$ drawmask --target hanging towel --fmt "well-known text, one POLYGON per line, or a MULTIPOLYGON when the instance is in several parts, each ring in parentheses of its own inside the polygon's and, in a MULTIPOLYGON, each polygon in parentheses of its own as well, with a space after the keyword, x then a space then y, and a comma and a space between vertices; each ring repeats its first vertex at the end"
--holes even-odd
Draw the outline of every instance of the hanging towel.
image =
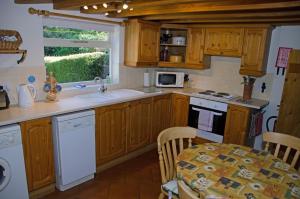
POLYGON ((255 128, 255 136, 257 136, 261 134, 262 132, 263 116, 264 113, 263 112, 259 112, 256 117, 255 128))
POLYGON ((213 116, 214 116, 211 111, 202 109, 199 111, 198 124, 198 129, 201 130, 210 132, 212 131, 213 121, 213 116))

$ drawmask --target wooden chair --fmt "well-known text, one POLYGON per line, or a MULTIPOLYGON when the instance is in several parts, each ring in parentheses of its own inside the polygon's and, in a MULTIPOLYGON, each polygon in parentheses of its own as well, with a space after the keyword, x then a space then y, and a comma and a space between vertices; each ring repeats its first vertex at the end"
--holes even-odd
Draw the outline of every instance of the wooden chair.
POLYGON ((182 199, 199 199, 199 198, 198 194, 189 188, 182 180, 178 180, 178 186, 179 198, 182 199))
POLYGON ((184 148, 184 139, 188 139, 188 147, 192 147, 192 138, 196 138, 196 129, 189 127, 174 127, 163 130, 157 138, 158 146, 159 161, 160 167, 162 181, 161 192, 158 199, 162 199, 166 196, 168 196, 168 192, 172 192, 172 198, 178 198, 178 192, 177 183, 176 176, 177 178, 176 169, 176 159, 178 155, 178 146, 179 148, 179 152, 182 152, 184 148))
POLYGON ((263 134, 263 141, 266 142, 265 148, 264 150, 266 151, 270 151, 270 143, 272 143, 276 145, 275 151, 273 155, 276 157, 278 157, 280 153, 281 146, 285 146, 286 148, 282 160, 287 163, 289 159, 288 159, 292 150, 292 149, 296 151, 294 156, 290 164, 293 167, 295 167, 297 162, 299 158, 300 152, 300 138, 295 137, 290 135, 272 132, 267 132, 263 134))

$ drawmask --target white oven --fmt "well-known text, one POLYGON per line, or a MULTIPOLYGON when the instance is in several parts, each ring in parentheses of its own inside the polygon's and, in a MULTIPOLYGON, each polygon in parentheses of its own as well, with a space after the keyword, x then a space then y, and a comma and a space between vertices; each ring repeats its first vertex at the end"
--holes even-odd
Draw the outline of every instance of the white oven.
POLYGON ((204 99, 200 98, 192 97, 190 99, 189 114, 188 125, 198 129, 197 136, 201 137, 208 140, 216 142, 223 143, 224 132, 225 128, 226 116, 227 108, 228 104, 211 100, 204 99))
POLYGON ((182 72, 156 72, 156 87, 171 87, 175 88, 177 87, 182 88, 184 85, 184 73, 182 72))

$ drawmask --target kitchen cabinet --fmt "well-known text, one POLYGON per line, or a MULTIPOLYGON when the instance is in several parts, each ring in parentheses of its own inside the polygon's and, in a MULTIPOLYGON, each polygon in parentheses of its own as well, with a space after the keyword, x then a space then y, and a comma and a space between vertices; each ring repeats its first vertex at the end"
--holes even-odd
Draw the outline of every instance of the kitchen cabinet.
POLYGON ((165 129, 170 127, 171 125, 170 121, 171 117, 171 99, 170 95, 163 95, 159 96, 153 97, 153 109, 152 126, 152 130, 151 143, 153 143, 157 142, 157 138, 160 132, 165 129))
POLYGON ((127 152, 130 152, 142 147, 150 143, 151 130, 152 124, 152 98, 147 98, 145 99, 138 100, 130 102, 129 101, 128 115, 127 113, 128 118, 127 141, 127 152))
POLYGON ((204 28, 189 28, 187 32, 187 38, 186 57, 186 61, 185 66, 186 68, 203 69, 207 67, 204 62, 204 44, 205 32, 204 28))
POLYGON ((21 123, 22 138, 24 155, 28 186, 29 193, 30 192, 43 187, 51 184, 55 182, 54 161, 53 143, 52 138, 51 118, 41 118, 41 119, 26 121, 21 123))
POLYGON ((171 125, 174 126, 186 126, 188 125, 188 121, 189 103, 189 96, 178 94, 172 94, 171 100, 172 104, 171 125))
POLYGON ((159 51, 159 25, 153 22, 144 21, 136 19, 132 19, 125 22, 125 56, 124 58, 126 66, 141 67, 150 66, 157 66, 159 58, 158 59, 159 51))
POLYGON ((242 54, 242 46, 244 33, 244 29, 242 28, 206 28, 205 35, 205 41, 204 54, 211 55, 231 56, 236 57, 240 57, 242 54))
POLYGON ((255 76, 259 77, 265 75, 266 71, 266 65, 269 43, 269 28, 245 28, 244 40, 243 45, 243 50, 241 62, 242 62, 240 70, 240 74, 245 75, 255 76))
POLYGON ((117 104, 109 106, 101 107, 96 109, 96 136, 95 134, 96 142, 96 162, 97 166, 107 162, 123 155, 126 153, 126 112, 128 107, 127 103, 120 103, 122 104, 117 104))
POLYGON ((224 143, 228 143, 242 145, 246 145, 248 135, 250 116, 250 110, 249 108, 236 105, 231 105, 231 103, 228 107, 227 114, 225 129, 224 136, 224 143))

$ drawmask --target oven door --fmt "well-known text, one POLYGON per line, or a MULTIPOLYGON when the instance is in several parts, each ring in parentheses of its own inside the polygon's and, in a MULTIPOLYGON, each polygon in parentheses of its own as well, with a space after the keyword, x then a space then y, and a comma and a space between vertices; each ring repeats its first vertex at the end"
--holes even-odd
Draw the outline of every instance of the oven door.
POLYGON ((175 87, 177 82, 177 75, 175 74, 162 73, 158 73, 157 75, 157 79, 156 86, 167 87, 175 87))
POLYGON ((198 129, 198 136, 211 141, 222 143, 223 141, 225 127, 226 117, 226 112, 216 110, 198 106, 194 105, 190 105, 189 110, 189 114, 188 125, 190 126, 198 129))

